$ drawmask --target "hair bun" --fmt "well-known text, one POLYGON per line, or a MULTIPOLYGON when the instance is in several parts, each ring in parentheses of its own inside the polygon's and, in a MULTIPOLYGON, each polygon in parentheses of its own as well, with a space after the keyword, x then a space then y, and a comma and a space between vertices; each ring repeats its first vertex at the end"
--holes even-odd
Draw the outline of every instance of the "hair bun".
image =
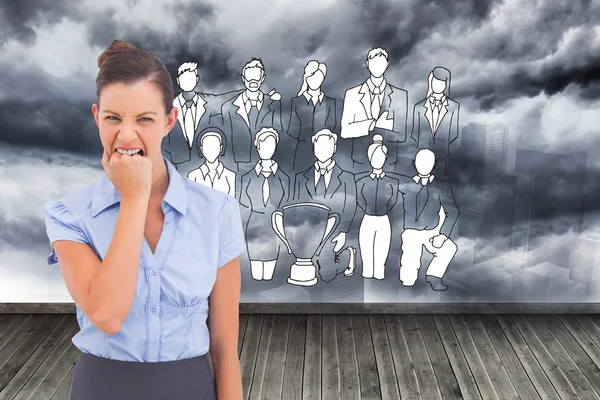
POLYGON ((117 53, 125 51, 134 51, 139 50, 133 44, 126 42, 122 40, 113 40, 109 45, 99 56, 97 60, 97 64, 100 69, 102 64, 111 56, 117 53))
POLYGON ((372 138, 373 143, 383 143, 383 136, 379 134, 375 134, 374 136, 373 134, 373 140, 372 138))

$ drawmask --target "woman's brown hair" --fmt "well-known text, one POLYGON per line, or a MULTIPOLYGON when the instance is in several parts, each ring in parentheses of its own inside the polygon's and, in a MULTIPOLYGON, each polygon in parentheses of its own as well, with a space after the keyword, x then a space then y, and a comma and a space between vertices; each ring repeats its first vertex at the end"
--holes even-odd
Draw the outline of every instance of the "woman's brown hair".
POLYGON ((153 53, 144 51, 127 42, 120 40, 113 40, 110 44, 107 49, 102 52, 98 58, 97 64, 100 69, 97 76, 96 81, 97 91, 96 93, 99 100, 102 89, 107 85, 113 83, 120 83, 129 84, 138 82, 144 80, 154 83, 162 92, 165 109, 167 114, 171 111, 173 107, 174 90, 171 76, 161 60, 153 53))

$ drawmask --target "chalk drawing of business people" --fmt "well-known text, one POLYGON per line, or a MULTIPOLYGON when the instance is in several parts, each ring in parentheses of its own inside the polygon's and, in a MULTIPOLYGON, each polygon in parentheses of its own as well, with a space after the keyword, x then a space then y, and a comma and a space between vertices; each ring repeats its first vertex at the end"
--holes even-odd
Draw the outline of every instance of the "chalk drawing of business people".
POLYGON ((416 141, 417 148, 429 148, 436 154, 436 172, 446 176, 447 172, 448 157, 456 146, 458 142, 459 128, 459 112, 460 106, 458 102, 450 98, 450 90, 451 74, 449 70, 438 65, 428 75, 428 87, 426 97, 415 105, 413 110, 412 139, 416 141))
POLYGON ((293 165, 294 171, 302 171, 309 167, 313 159, 313 155, 311 139, 314 133, 324 128, 334 131, 337 125, 336 106, 336 99, 326 96, 322 89, 322 85, 327 73, 327 68, 325 63, 314 60, 309 60, 305 67, 301 87, 296 97, 291 99, 290 117, 287 133, 297 141, 294 154, 293 165))
POLYGON ((352 140, 352 157, 354 165, 368 165, 365 155, 365 150, 371 142, 373 134, 379 134, 383 136, 384 142, 389 151, 387 162, 394 171, 398 165, 398 145, 406 140, 407 134, 408 92, 389 83, 384 75, 389 66, 389 57, 387 51, 382 48, 372 48, 368 53, 365 63, 370 75, 366 81, 359 85, 345 91, 341 120, 341 138, 352 140))
POLYGON ((255 133, 264 127, 272 127, 279 132, 283 130, 281 119, 281 95, 273 90, 266 94, 262 92, 261 87, 265 80, 266 76, 264 65, 260 58, 254 58, 249 62, 242 67, 241 78, 245 87, 244 91, 224 102, 221 108, 221 116, 223 129, 226 134, 234 162, 237 164, 238 172, 243 174, 253 168, 257 160, 257 155, 252 145, 255 133))
POLYGON ((235 197, 236 195, 235 189, 236 173, 224 166, 223 162, 219 159, 224 153, 226 146, 224 133, 218 128, 214 127, 209 127, 200 132, 197 142, 197 152, 201 154, 205 161, 197 168, 189 172, 187 177, 192 180, 229 194, 235 197))
POLYGON ((423 247, 432 254, 433 258, 426 270, 426 279, 430 284, 433 290, 447 290, 447 286, 443 284, 443 276, 458 250, 457 246, 450 238, 451 233, 458 218, 459 213, 450 183, 440 179, 432 174, 436 161, 434 152, 428 149, 420 149, 416 154, 414 162, 417 174, 412 177, 397 175, 403 178, 400 182, 399 189, 402 193, 405 217, 404 222, 404 230, 402 234, 402 254, 400 262, 400 280, 404 286, 413 286, 417 279, 421 263, 423 247))
POLYGON ((222 103, 242 90, 238 90, 219 94, 209 94, 196 91, 196 87, 199 81, 198 64, 194 62, 184 62, 178 68, 176 81, 182 91, 174 97, 173 104, 179 111, 178 120, 169 135, 166 136, 163 144, 167 157, 180 171, 180 164, 190 162, 194 165, 198 165, 200 160, 195 157, 195 141, 198 133, 210 125, 212 119, 220 113, 222 103))
POLYGON ((371 173, 357 180, 357 204, 365 212, 359 228, 359 246, 362 263, 362 277, 367 278, 374 278, 380 280, 385 278, 385 266, 391 244, 391 228, 390 219, 388 215, 398 200, 399 179, 385 173, 384 166, 388 152, 387 148, 383 143, 383 136, 376 134, 373 138, 373 142, 367 149, 368 159, 372 168, 371 173))
POLYGON ((272 280, 280 250, 281 241, 271 227, 271 220, 273 212, 282 206, 290 197, 290 178, 272 158, 280 139, 278 131, 272 127, 264 127, 257 132, 255 136, 254 145, 259 155, 259 159, 253 169, 244 174, 241 180, 241 186, 240 205, 250 211, 246 227, 247 252, 250 260, 251 273, 253 280, 272 280))
POLYGON ((356 249, 348 244, 346 238, 356 213, 356 187, 355 176, 351 173, 340 168, 333 157, 337 149, 337 134, 326 128, 323 128, 315 133, 311 139, 314 155, 316 162, 307 169, 296 174, 294 182, 294 201, 309 202, 323 204, 340 215, 340 221, 338 225, 322 248, 316 262, 321 280, 327 282, 332 281, 338 275, 343 273, 347 276, 351 275, 355 268, 356 256, 356 249))

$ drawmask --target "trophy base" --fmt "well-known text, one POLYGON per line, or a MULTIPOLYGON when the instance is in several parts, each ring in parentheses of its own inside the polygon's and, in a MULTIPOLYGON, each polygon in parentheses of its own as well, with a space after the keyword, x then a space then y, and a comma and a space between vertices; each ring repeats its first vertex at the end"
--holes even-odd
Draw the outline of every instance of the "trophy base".
POLYGON ((290 275, 288 278, 288 283, 293 285, 302 286, 312 286, 317 284, 316 267, 313 263, 311 259, 297 259, 295 263, 291 265, 290 270, 290 275))

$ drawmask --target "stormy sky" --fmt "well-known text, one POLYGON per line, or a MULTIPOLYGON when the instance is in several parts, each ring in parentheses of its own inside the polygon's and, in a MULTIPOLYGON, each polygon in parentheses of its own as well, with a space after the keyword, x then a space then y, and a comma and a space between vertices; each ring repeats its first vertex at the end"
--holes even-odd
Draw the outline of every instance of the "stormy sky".
MULTIPOLYGON (((587 168, 572 173, 585 175, 587 187, 600 183, 600 131, 598 127, 600 94, 600 1, 477 1, 337 1, 329 0, 227 1, 77 1, 25 0, 0 2, 0 178, 1 186, 0 291, 9 285, 14 292, 28 291, 27 279, 39 280, 40 291, 52 293, 60 284, 60 273, 45 266, 48 244, 44 233, 41 208, 44 202, 98 178, 102 172, 98 165, 102 152, 90 108, 95 99, 96 58, 112 39, 123 39, 162 58, 173 77, 183 61, 198 61, 201 92, 218 93, 241 88, 240 73, 243 65, 253 57, 262 57, 266 70, 265 92, 273 88, 282 94, 283 120, 287 124, 289 100, 299 92, 305 62, 314 59, 327 63, 327 75, 322 89, 337 100, 340 109, 345 89, 362 83, 368 76, 363 59, 371 47, 385 47, 391 59, 385 79, 409 92, 409 116, 413 105, 425 97, 428 73, 438 64, 452 71, 450 96, 461 104, 460 124, 501 122, 509 131, 507 171, 513 170, 516 148, 541 148, 547 152, 588 151, 587 168), (22 281, 6 279, 18 264, 28 271, 22 281)), ((468 157, 477 166, 479 154, 468 157)), ((548 190, 548 197, 562 191, 548 190)), ((570 201, 562 192, 561 201, 570 201)))

